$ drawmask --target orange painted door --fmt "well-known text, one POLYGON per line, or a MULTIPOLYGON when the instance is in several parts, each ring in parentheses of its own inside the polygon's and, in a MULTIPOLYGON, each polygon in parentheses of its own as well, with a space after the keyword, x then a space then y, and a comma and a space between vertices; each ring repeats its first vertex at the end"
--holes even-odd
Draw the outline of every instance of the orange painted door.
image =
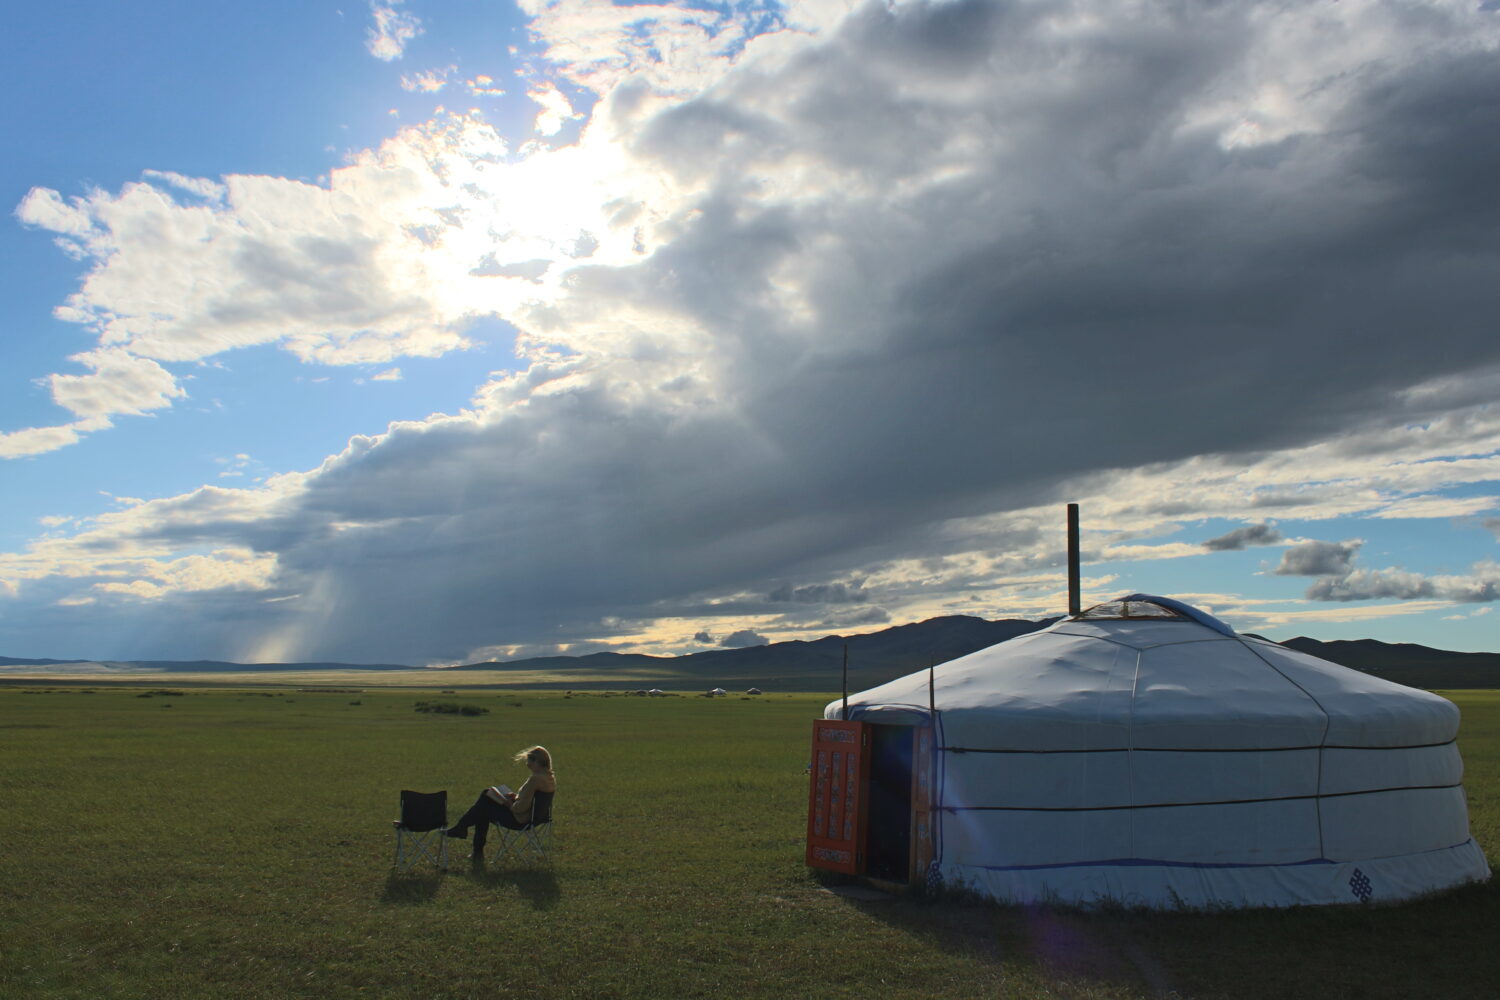
POLYGON ((862 874, 865 866, 865 822, 867 811, 866 794, 868 783, 868 733, 864 723, 834 720, 814 721, 811 764, 806 862, 808 866, 851 874, 862 874))

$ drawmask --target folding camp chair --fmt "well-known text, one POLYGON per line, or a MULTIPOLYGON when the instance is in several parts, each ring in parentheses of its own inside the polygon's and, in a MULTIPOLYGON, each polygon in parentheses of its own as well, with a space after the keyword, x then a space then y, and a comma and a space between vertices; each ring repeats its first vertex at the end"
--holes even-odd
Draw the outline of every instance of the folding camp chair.
POLYGON ((531 821, 519 831, 500 826, 496 826, 501 838, 496 860, 508 859, 513 854, 518 858, 530 861, 550 861, 553 824, 553 802, 555 793, 538 792, 534 795, 531 821))
POLYGON ((395 867, 399 870, 408 870, 424 857, 444 869, 448 867, 447 842, 446 791, 427 793, 404 790, 400 792, 400 819, 393 821, 396 837, 395 867))

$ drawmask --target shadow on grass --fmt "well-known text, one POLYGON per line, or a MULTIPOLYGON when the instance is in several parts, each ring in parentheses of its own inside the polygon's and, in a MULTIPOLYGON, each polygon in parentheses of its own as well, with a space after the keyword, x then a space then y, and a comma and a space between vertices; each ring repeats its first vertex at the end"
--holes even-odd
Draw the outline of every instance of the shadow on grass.
POLYGON ((897 896, 879 900, 845 899, 845 905, 940 949, 977 961, 1034 968, 1054 984, 1091 984, 1112 996, 1245 998, 1323 996, 1373 998, 1492 998, 1500 975, 1500 950, 1489 943, 1490 929, 1500 925, 1500 879, 1401 904, 1205 912, 1160 912, 1119 909, 1083 910, 1060 906, 1007 906, 979 901, 897 896))
POLYGON ((437 894, 445 874, 441 869, 424 869, 404 871, 392 870, 388 875, 381 898, 381 903, 399 905, 421 905, 431 900, 437 894))
POLYGON ((546 910, 552 908, 561 897, 561 889, 554 873, 547 868, 497 868, 477 867, 472 870, 472 877, 488 887, 497 888, 504 886, 513 886, 524 900, 535 910, 546 910))

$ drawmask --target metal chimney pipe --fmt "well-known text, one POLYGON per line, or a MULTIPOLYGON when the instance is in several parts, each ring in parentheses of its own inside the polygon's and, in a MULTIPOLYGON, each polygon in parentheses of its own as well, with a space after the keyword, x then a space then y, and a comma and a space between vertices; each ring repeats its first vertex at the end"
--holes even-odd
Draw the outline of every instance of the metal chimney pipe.
POLYGON ((1081 612, 1079 549, 1079 506, 1075 503, 1068 503, 1067 508, 1068 580, 1069 617, 1077 617, 1081 612))

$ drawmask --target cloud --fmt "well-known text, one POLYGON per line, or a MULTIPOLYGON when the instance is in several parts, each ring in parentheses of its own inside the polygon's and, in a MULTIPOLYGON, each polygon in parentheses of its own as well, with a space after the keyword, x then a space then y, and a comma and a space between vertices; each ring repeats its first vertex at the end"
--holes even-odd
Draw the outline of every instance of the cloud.
POLYGON ((1266 523, 1258 523, 1234 529, 1225 534, 1203 541, 1203 547, 1211 551, 1221 551, 1242 550, 1250 546, 1271 545, 1281 541, 1283 536, 1278 530, 1266 523))
POLYGON ((720 647, 737 648, 769 644, 768 638, 749 629, 742 629, 734 632, 721 639, 719 643, 720 647))
POLYGON ((1174 559, 1200 555, 1202 551, 1200 546, 1179 542, 1160 544, 1111 544, 1097 550, 1081 551, 1081 557, 1090 561, 1124 561, 1174 559))
MULTIPOLYGON (((12 433, 1 440, 4 454, 28 454, 73 444, 80 432, 108 427, 111 417, 163 408, 186 395, 164 364, 203 359, 241 347, 273 342, 308 362, 328 364, 382 363, 401 357, 430 357, 469 346, 462 331, 472 317, 506 305, 506 296, 463 287, 482 249, 494 254, 492 237, 470 249, 458 235, 438 236, 464 224, 447 211, 457 185, 469 183, 459 165, 435 175, 432 156, 453 155, 471 174, 506 150, 503 140, 481 123, 464 118, 407 130, 384 147, 331 174, 326 188, 273 177, 229 176, 220 184, 173 176, 172 188, 195 196, 190 204, 151 184, 128 184, 116 196, 99 190, 70 200, 44 188, 32 189, 16 211, 21 222, 57 233, 73 254, 93 266, 78 292, 56 311, 59 318, 83 325, 98 336, 100 347, 69 359, 93 369, 87 376, 62 373, 47 376, 55 402, 93 423, 12 433), (462 134, 463 153, 456 152, 448 127, 462 134)), ((565 223, 554 245, 575 237, 579 227, 565 223)))
MULTIPOLYGON (((222 203, 185 205, 146 183, 126 185, 117 196, 99 191, 63 202, 56 192, 34 189, 17 210, 21 221, 61 233, 94 266, 80 288, 56 314, 97 332, 102 347, 161 362, 197 360, 239 347, 276 342, 305 360, 345 364, 387 360, 404 354, 433 356, 465 344, 453 330, 469 307, 416 288, 416 281, 443 282, 424 264, 426 227, 440 222, 432 202, 441 185, 426 168, 414 175, 409 159, 432 135, 416 128, 350 167, 332 172, 328 188, 277 177, 226 176, 222 203), (372 209, 391 213, 377 219, 372 209)), ((496 150, 505 144, 491 135, 496 150)))
MULTIPOLYGON (((664 3, 622 6, 589 0, 519 0, 520 9, 531 18, 529 30, 545 47, 544 56, 569 82, 602 95, 628 84, 678 96, 690 95, 718 82, 755 37, 769 37, 775 45, 788 21, 777 8, 755 4, 717 8, 664 3)), ((834 25, 844 12, 843 4, 799 4, 796 14, 801 41, 812 39, 834 25)))
POLYGON ((825 584, 816 584, 794 587, 789 584, 784 584, 771 591, 767 596, 767 600, 774 602, 789 602, 827 604, 863 603, 867 596, 861 584, 857 583, 838 582, 825 584))
MULTIPOLYGON (((114 348, 165 367, 251 344, 275 344, 312 363, 377 364, 459 348, 473 318, 493 315, 516 325, 521 371, 495 376, 449 412, 363 435, 316 467, 251 491, 197 491, 144 504, 0 559, 0 576, 16 587, 0 641, 54 634, 204 655, 241 650, 301 658, 456 660, 472 649, 612 641, 681 642, 698 630, 783 632, 778 590, 860 585, 861 603, 904 619, 939 613, 1060 610, 1058 500, 1080 498, 1100 558, 1178 558, 1204 546, 1119 544, 1209 516, 1249 523, 1363 515, 1500 478, 1500 415, 1487 408, 1500 364, 1494 326, 1500 209, 1489 190, 1500 163, 1498 26, 1468 9, 1435 6, 1416 19, 1384 5, 1003 5, 970 1, 795 10, 807 30, 762 32, 712 11, 525 1, 562 81, 596 94, 575 144, 515 150, 482 118, 446 115, 404 131, 315 185, 268 177, 223 177, 221 197, 179 196, 148 183, 71 198, 38 188, 17 214, 56 236, 91 269, 64 313, 114 348), (170 590, 160 564, 204 551, 248 551, 275 564, 238 569, 265 589, 170 590), (164 589, 149 601, 92 587, 140 580, 164 589), (73 617, 57 603, 82 593, 96 602, 73 617)), ((1351 549, 1293 555, 1289 572, 1350 569, 1351 549)))
POLYGON ((91 369, 91 374, 83 375, 60 374, 49 377, 54 401, 84 420, 103 418, 118 414, 140 414, 171 405, 171 400, 187 395, 173 376, 163 367, 150 359, 137 357, 122 349, 106 348, 74 355, 69 359, 91 369))
POLYGON ((869 606, 829 615, 814 623, 796 622, 800 631, 812 633, 822 633, 860 628, 864 626, 889 623, 893 618, 887 609, 876 606, 869 606))
POLYGON ((1326 577, 1315 582, 1308 588, 1306 596, 1309 600, 1343 602, 1378 599, 1396 599, 1405 600, 1432 599, 1462 603, 1479 603, 1500 600, 1500 565, 1491 559, 1474 564, 1471 574, 1427 576, 1397 568, 1375 569, 1356 569, 1339 576, 1326 577))
POLYGON ((190 177, 171 171, 145 170, 142 174, 143 178, 162 182, 176 189, 201 198, 216 201, 225 197, 226 191, 223 185, 208 179, 190 177))
POLYGON ((403 0, 371 0, 370 6, 374 24, 368 29, 366 46, 370 54, 383 61, 390 62, 402 57, 407 44, 423 32, 420 19, 401 8, 403 0))
POLYGON ((1380 519, 1415 518, 1456 518, 1469 516, 1495 509, 1500 503, 1500 497, 1487 495, 1483 496, 1418 496, 1402 499, 1370 515, 1380 519))
MULTIPOLYGON (((503 96, 507 91, 496 86, 492 77, 480 73, 473 78, 465 81, 465 85, 472 96, 483 97, 503 96)), ((568 110, 571 112, 571 106, 568 110)))
POLYGON ((548 136, 556 135, 568 121, 574 120, 582 116, 575 112, 567 97, 550 82, 528 90, 528 97, 540 107, 535 119, 534 129, 538 134, 548 136))
POLYGON ((391 368, 370 376, 370 381, 380 382, 381 381, 398 381, 402 380, 402 373, 400 368, 391 368))
POLYGON ((694 633, 692 638, 695 642, 709 644, 716 642, 713 635, 707 631, 700 630, 694 633))
POLYGON ((431 93, 440 92, 447 84, 449 77, 458 70, 456 65, 451 65, 441 69, 428 70, 402 75, 400 79, 400 86, 408 92, 431 93))
POLYGON ((1237 610, 1231 615, 1238 631, 1248 631, 1278 627, 1293 626, 1300 628, 1315 624, 1361 622, 1371 622, 1396 616, 1425 614, 1449 607, 1446 601, 1411 601, 1392 604, 1368 605, 1358 607, 1346 606, 1327 606, 1304 610, 1271 609, 1237 610))
POLYGON ((92 370, 88 375, 55 374, 47 378, 53 401, 79 418, 70 424, 0 433, 0 457, 16 457, 47 452, 76 443, 82 433, 100 430, 111 426, 111 417, 122 414, 142 415, 150 411, 170 406, 173 400, 187 395, 170 372, 152 360, 137 357, 119 348, 103 348, 70 356, 69 360, 92 370))
POLYGON ((1273 572, 1278 575, 1320 576, 1346 574, 1352 569, 1354 560, 1363 542, 1357 539, 1344 542, 1328 542, 1313 540, 1293 545, 1284 551, 1280 563, 1273 572))
POLYGON ((539 283, 554 262, 545 258, 539 258, 523 261, 514 261, 504 264, 499 263, 493 253, 486 255, 468 274, 479 277, 515 277, 524 279, 533 283, 539 283))
POLYGON ((69 425, 29 428, 0 433, 0 458, 16 458, 47 453, 77 443, 82 433, 94 428, 85 426, 81 421, 69 425))
POLYGON ((250 455, 243 453, 237 453, 232 458, 218 457, 214 459, 215 463, 224 467, 219 473, 219 478, 242 478, 251 467, 260 465, 250 455))

